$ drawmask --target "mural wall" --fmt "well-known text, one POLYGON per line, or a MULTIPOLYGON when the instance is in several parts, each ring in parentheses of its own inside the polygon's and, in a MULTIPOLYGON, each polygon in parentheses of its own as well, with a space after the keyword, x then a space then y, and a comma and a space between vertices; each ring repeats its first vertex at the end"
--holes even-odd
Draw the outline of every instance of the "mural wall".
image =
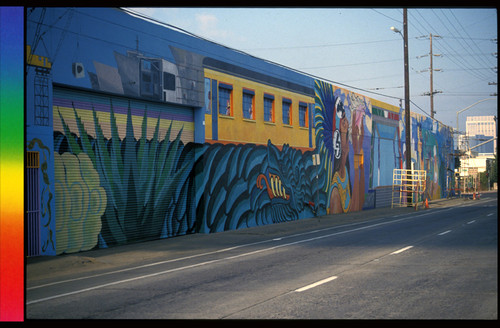
POLYGON ((192 123, 192 117, 182 121, 172 108, 167 112, 147 108, 147 104, 138 103, 102 96, 82 94, 57 90, 54 100, 54 134, 56 201, 57 222, 56 226, 57 254, 88 250, 94 247, 105 247, 144 240, 168 237, 192 232, 195 225, 194 207, 192 203, 193 181, 192 176, 194 157, 192 123), (78 102, 69 99, 78 98, 78 102), (185 134, 185 129, 192 132, 185 134))
POLYGON ((430 118, 420 115, 412 113, 412 162, 415 169, 426 170, 427 175, 426 182, 426 190, 425 197, 431 199, 438 199, 447 196, 450 189, 453 188, 453 178, 454 164, 452 154, 454 148, 453 141, 453 132, 452 128, 437 123, 430 118))
MULTIPOLYGON (((144 108, 142 116, 133 115, 129 104, 126 114, 116 114, 112 101, 105 112, 98 114, 92 103, 92 116, 81 101, 78 110, 72 102, 70 109, 62 96, 54 99, 54 116, 60 119, 55 125, 55 154, 57 226, 57 253, 78 251, 141 240, 167 237, 194 232, 209 233, 302 219, 317 215, 345 213, 370 208, 370 189, 383 185, 392 185, 392 168, 402 167, 399 116, 393 109, 373 106, 371 99, 316 80, 314 124, 316 149, 307 152, 285 145, 274 145, 270 139, 266 146, 247 143, 230 144, 210 143, 199 145, 181 140, 182 129, 172 133, 172 121, 158 118, 162 114, 149 112, 144 108), (314 165, 312 156, 320 153, 320 165, 314 165), (117 115, 124 116, 117 121, 117 115)), ((424 117, 414 117, 414 159, 417 169, 428 169, 428 198, 439 198, 443 196, 441 185, 446 185, 446 160, 445 143, 450 141, 445 129, 436 132, 424 117)))
POLYGON ((204 144, 203 154, 198 162, 200 183, 197 187, 197 232, 216 232, 295 220, 325 213, 325 194, 318 189, 319 184, 316 178, 318 167, 313 165, 312 158, 312 152, 303 152, 285 145, 280 149, 269 141, 267 146, 251 144, 238 145, 204 144))
MULTIPOLYGON (((42 241, 46 254, 61 254, 192 233, 209 233, 303 219, 326 214, 339 214, 370 209, 379 205, 375 200, 379 188, 391 185, 393 169, 404 167, 405 132, 403 111, 399 108, 228 49, 134 18, 114 9, 91 9, 38 8, 29 11, 27 26, 27 43, 33 43, 43 36, 75 56, 59 56, 58 62, 51 66, 50 90, 47 94, 50 111, 43 134, 41 128, 27 127, 27 150, 43 151, 43 182, 41 189, 44 204, 52 203, 43 216, 42 241), (58 28, 44 29, 39 23, 45 18, 63 17, 72 11, 79 20, 59 19, 58 28), (112 32, 113 42, 95 44, 96 30, 112 32), (79 36, 79 40, 64 38, 64 28, 79 36), (123 26, 134 28, 137 34, 124 30, 123 26), (119 24, 108 24, 115 19, 119 24)), ((412 114, 411 155, 413 168, 427 170, 427 198, 443 198, 450 185, 449 172, 453 169, 449 154, 453 148, 453 136, 451 128, 438 125, 429 118, 412 114)), ((27 116, 36 116, 34 106, 28 103, 27 116)), ((27 94, 32 95, 35 87, 29 84, 27 94)), ((34 53, 44 56, 40 46, 34 53)))
POLYGON ((362 210, 365 202, 365 195, 368 189, 366 182, 372 164, 364 159, 370 159, 370 144, 366 142, 371 137, 371 131, 367 127, 367 122, 370 122, 371 116, 369 99, 351 92, 347 92, 341 89, 320 81, 316 81, 315 88, 316 109, 315 114, 316 144, 320 155, 322 166, 322 172, 325 176, 321 190, 326 193, 326 205, 327 213, 343 213, 362 210))
POLYGON ((289 221, 325 214, 325 193, 318 188, 324 183, 317 176, 323 177, 318 166, 313 165, 312 151, 303 152, 285 145, 278 147, 268 141, 267 146, 251 144, 206 144, 202 146, 189 142, 185 145, 180 138, 182 130, 173 135, 171 122, 166 131, 159 128, 165 124, 164 120, 144 109, 142 118, 133 114, 129 105, 125 119, 126 124, 119 124, 112 101, 106 108, 81 101, 76 108, 74 101, 70 108, 65 106, 66 101, 62 95, 54 99, 54 115, 59 118, 54 135, 55 158, 56 208, 58 215, 56 228, 57 254, 74 252, 150 239, 162 238, 197 232, 208 233, 289 221), (148 128, 154 127, 154 133, 148 137, 148 128), (95 106, 107 111, 98 113, 95 106), (81 108, 92 106, 91 112, 81 108), (138 125, 141 133, 136 136, 138 125))

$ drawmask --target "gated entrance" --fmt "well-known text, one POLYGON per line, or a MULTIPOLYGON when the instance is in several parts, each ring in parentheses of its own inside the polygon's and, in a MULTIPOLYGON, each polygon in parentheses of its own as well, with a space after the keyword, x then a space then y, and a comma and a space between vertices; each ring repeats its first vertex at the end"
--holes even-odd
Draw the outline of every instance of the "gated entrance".
POLYGON ((27 256, 36 256, 40 255, 40 206, 39 183, 39 152, 35 151, 27 151, 26 158, 26 216, 25 216, 27 248, 27 256))

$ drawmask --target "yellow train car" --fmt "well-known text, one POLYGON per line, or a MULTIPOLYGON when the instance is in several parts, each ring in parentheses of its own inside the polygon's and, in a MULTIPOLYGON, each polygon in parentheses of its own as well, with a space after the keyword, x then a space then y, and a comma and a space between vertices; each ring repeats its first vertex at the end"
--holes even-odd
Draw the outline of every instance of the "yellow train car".
POLYGON ((295 91, 290 85, 280 85, 279 81, 274 80, 266 81, 262 74, 249 75, 237 74, 218 69, 204 67, 205 83, 205 141, 209 143, 237 144, 248 143, 260 145, 267 145, 268 141, 280 148, 285 144, 305 151, 315 149, 313 116, 314 104, 314 97, 297 86, 295 91))

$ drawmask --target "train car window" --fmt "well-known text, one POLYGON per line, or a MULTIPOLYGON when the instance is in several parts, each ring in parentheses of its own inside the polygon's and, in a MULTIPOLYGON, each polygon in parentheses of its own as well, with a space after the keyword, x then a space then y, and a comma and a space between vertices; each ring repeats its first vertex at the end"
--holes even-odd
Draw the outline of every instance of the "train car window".
POLYGON ((248 119, 254 120, 255 118, 255 114, 254 110, 255 106, 254 95, 255 94, 253 90, 243 89, 242 102, 243 118, 248 119))
POLYGON ((269 94, 264 94, 264 121, 266 122, 270 122, 274 123, 275 122, 274 107, 274 96, 269 94))
POLYGON ((219 114, 223 115, 232 116, 232 86, 224 83, 219 83, 219 101, 218 105, 219 109, 219 114))
POLYGON ((302 127, 308 127, 308 108, 306 103, 300 102, 299 105, 299 126, 302 127))
POLYGON ((290 125, 292 125, 291 114, 292 116, 292 102, 290 99, 284 98, 283 97, 282 104, 282 116, 283 124, 290 125))

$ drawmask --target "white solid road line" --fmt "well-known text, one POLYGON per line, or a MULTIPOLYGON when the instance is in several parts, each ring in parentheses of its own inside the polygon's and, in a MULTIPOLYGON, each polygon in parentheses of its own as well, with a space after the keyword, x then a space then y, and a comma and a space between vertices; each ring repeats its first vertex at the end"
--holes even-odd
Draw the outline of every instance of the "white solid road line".
POLYGON ((337 279, 337 276, 333 276, 328 278, 327 278, 314 283, 303 287, 295 290, 295 292, 302 292, 309 289, 313 288, 326 283, 333 280, 337 279))
POLYGON ((115 285, 123 283, 130 282, 146 278, 148 278, 164 274, 178 271, 190 268, 201 266, 212 263, 218 262, 225 259, 219 259, 217 260, 213 260, 177 268, 172 269, 164 271, 144 275, 122 280, 112 282, 87 288, 65 293, 60 294, 51 296, 44 298, 26 302, 26 305, 45 301, 66 296, 77 294, 98 289, 115 285))

